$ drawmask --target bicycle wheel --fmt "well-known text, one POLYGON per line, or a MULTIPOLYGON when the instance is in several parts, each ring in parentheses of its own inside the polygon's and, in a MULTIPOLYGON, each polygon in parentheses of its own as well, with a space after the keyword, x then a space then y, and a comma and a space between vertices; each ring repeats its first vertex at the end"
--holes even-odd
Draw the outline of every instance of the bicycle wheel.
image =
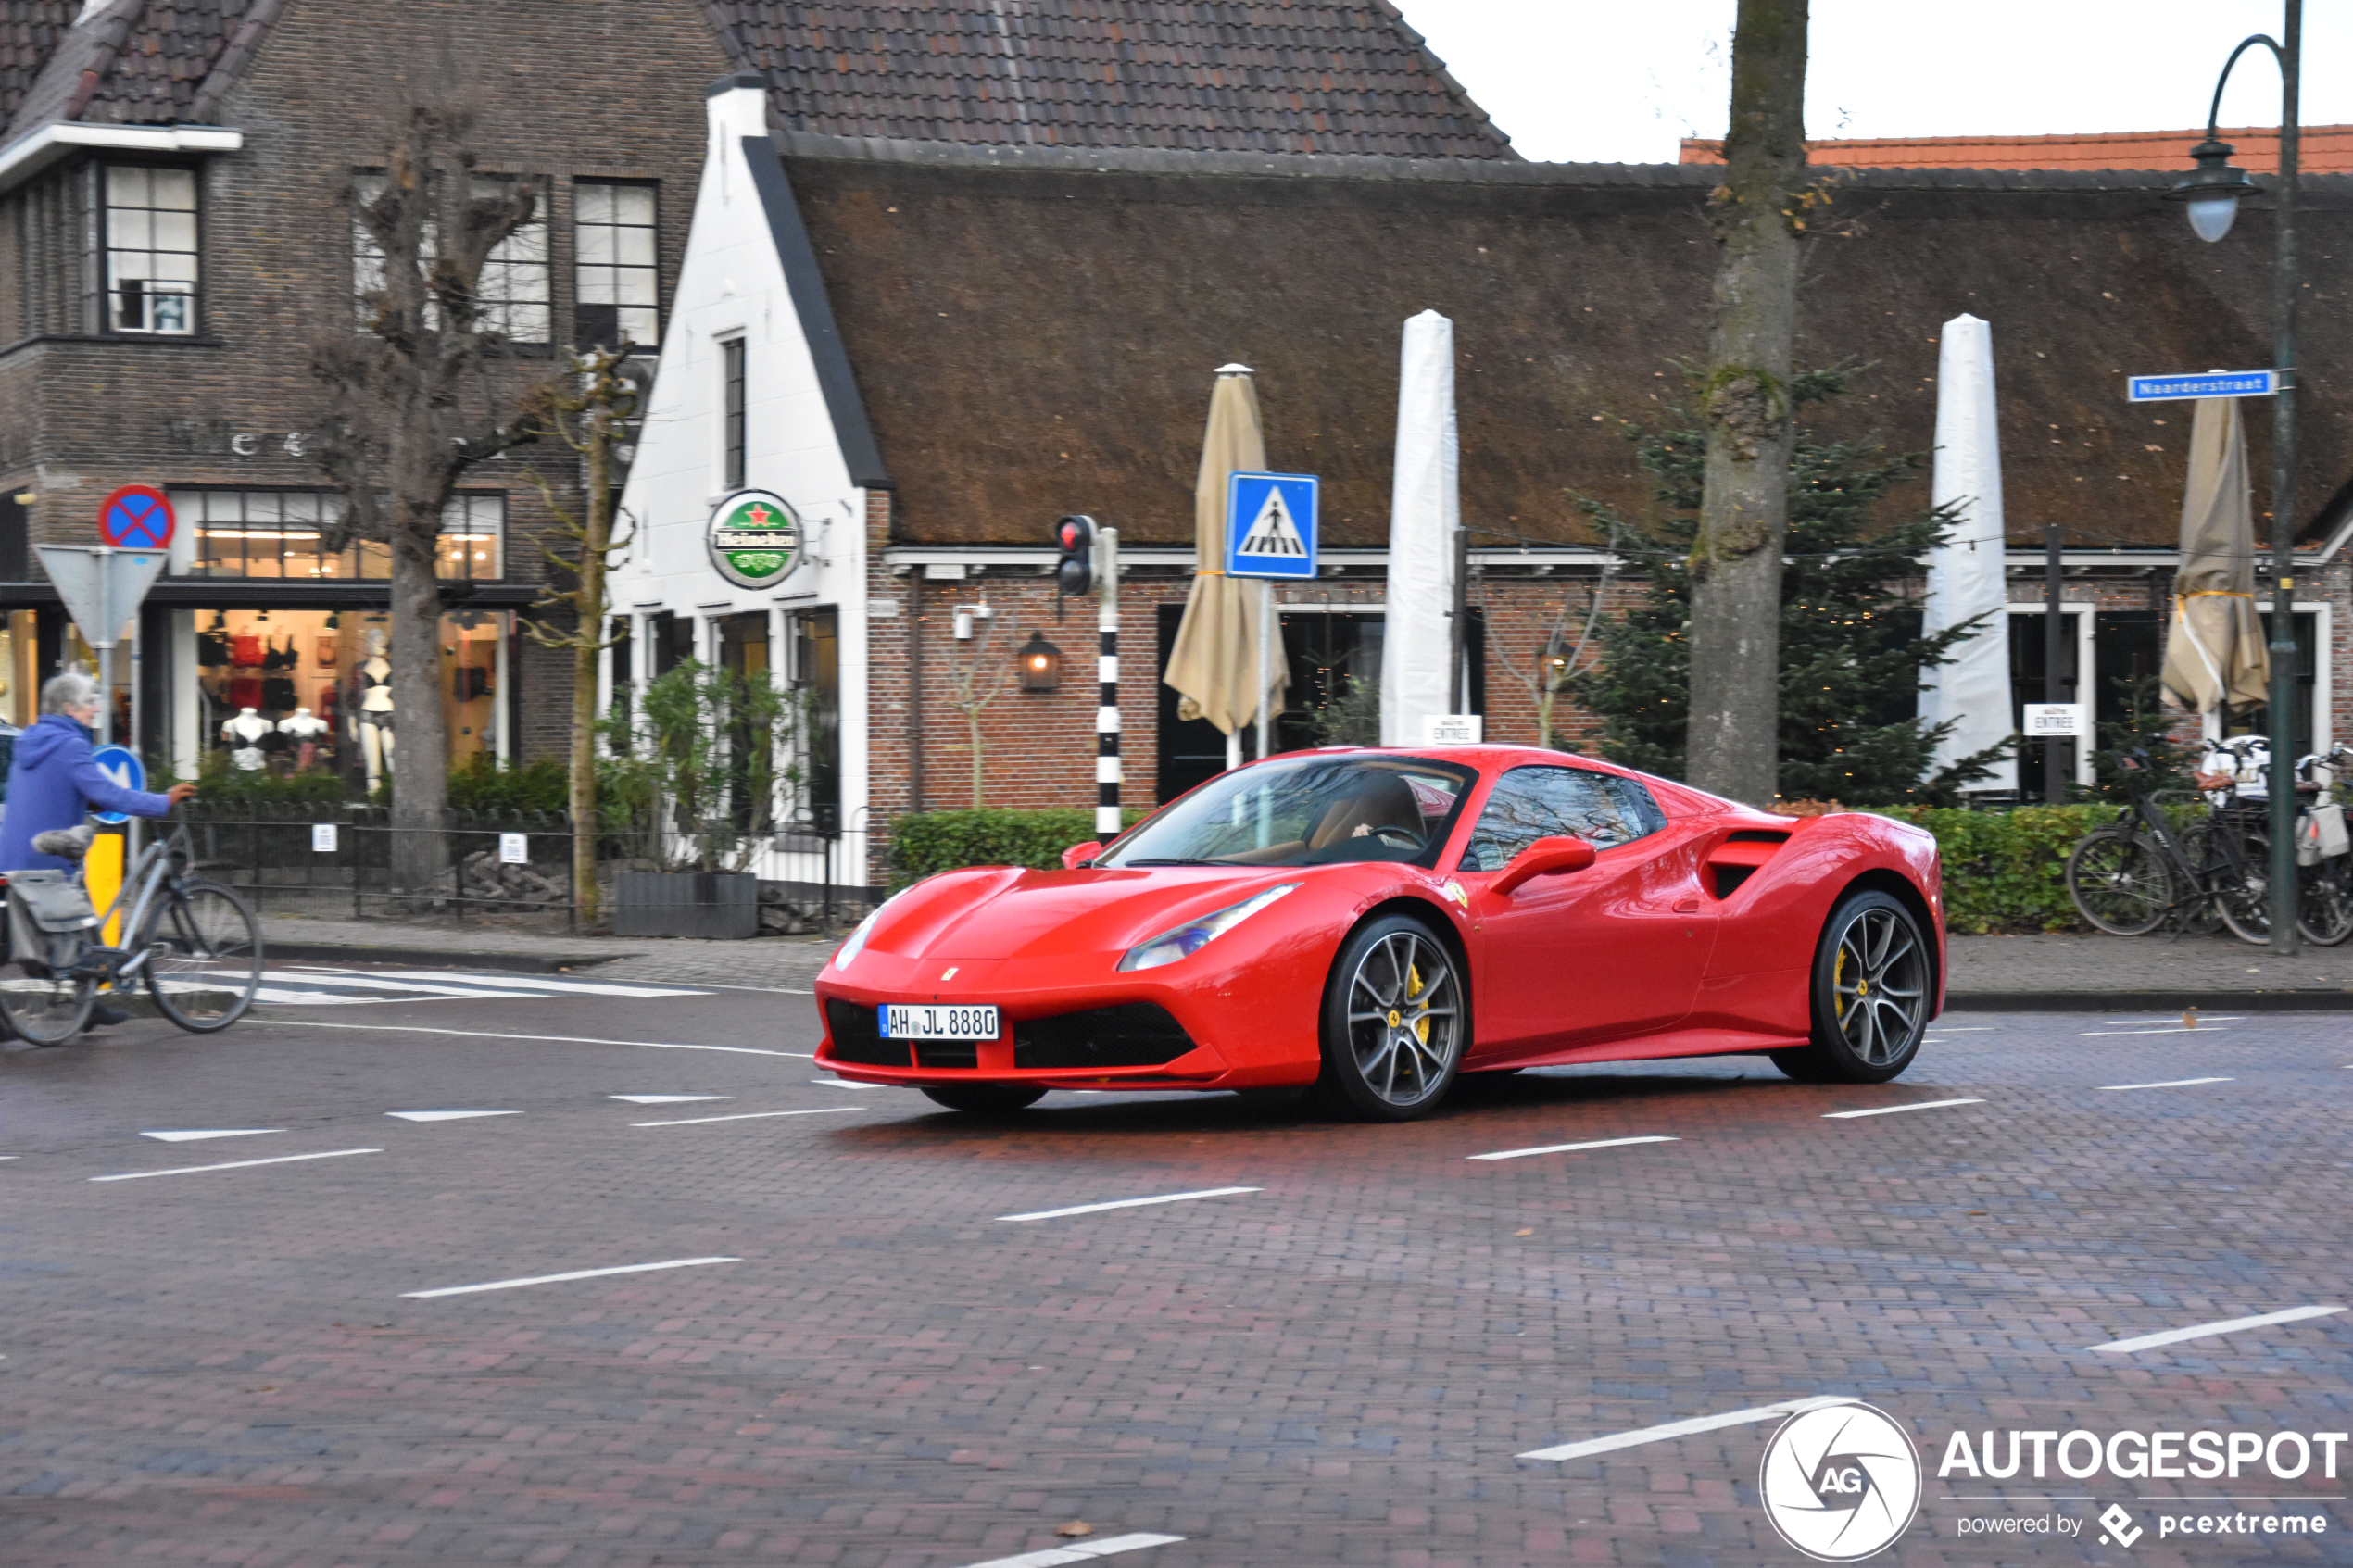
POLYGON ((89 977, 64 976, 37 960, 22 960, 11 949, 0 960, 0 1018, 14 1035, 36 1046, 61 1046, 83 1031, 94 1004, 94 982, 89 977))
POLYGON ((2348 867, 2345 859, 2341 858, 2301 870, 2297 926, 2305 939, 2317 947, 2341 946, 2353 932, 2353 867, 2348 867))
POLYGON ((2268 835, 2257 830, 2240 830, 2236 835, 2240 864, 2235 872, 2226 865, 2216 868, 2217 904, 2223 922, 2236 937, 2250 944, 2266 947, 2270 941, 2270 914, 2268 835))
POLYGON ((2083 919, 2102 932, 2127 936, 2142 935, 2157 928, 2173 900, 2172 879, 2155 844, 2136 830, 2113 827, 2095 830, 2075 844, 2066 865, 2066 882, 2070 899, 2083 919))
POLYGON ((149 991, 162 1015, 185 1031, 208 1034, 227 1027, 248 1010, 259 985, 264 954, 258 919, 233 889, 203 879, 186 879, 164 893, 149 920, 141 946, 153 951, 145 972, 149 991))

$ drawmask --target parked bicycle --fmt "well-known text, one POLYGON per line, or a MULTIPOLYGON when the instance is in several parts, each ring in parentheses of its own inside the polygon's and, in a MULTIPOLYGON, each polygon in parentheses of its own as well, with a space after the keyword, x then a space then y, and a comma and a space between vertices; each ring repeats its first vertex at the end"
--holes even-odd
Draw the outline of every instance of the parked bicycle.
MULTIPOLYGON (((181 1029, 202 1034, 224 1029, 246 1012, 259 986, 264 950, 258 919, 236 892, 217 883, 190 874, 194 858, 186 822, 182 820, 141 850, 105 911, 94 909, 80 865, 74 872, 20 871, 6 876, 7 951, 0 964, 0 1019, 16 1035, 39 1046, 63 1045, 84 1029, 103 985, 120 991, 143 982, 159 1012, 181 1029), (127 937, 120 947, 105 944, 98 935, 116 921, 127 937)), ((80 862, 95 837, 86 825, 36 835, 33 849, 80 862)))
MULTIPOLYGON (((2127 936, 2146 934, 2171 920, 2176 934, 2211 931, 2220 924, 2248 944, 2267 945, 2270 935, 2268 797, 2270 760, 2259 736, 2208 743, 2197 780, 2208 813, 2176 834, 2161 807, 2165 798, 2183 799, 2182 792, 2139 793, 2114 822, 2086 834, 2070 852, 2066 875, 2070 898, 2084 919, 2100 930, 2127 936)), ((2298 931, 2309 943, 2334 947, 2353 935, 2353 867, 2345 856, 2342 809, 2333 798, 2334 774, 2349 753, 2343 746, 2299 761, 2296 786, 2303 798, 2298 822, 2298 931), (2332 776, 2325 785, 2314 776, 2324 770, 2332 776)), ((2147 753, 2136 748, 2120 759, 2128 775, 2146 775, 2147 753)))

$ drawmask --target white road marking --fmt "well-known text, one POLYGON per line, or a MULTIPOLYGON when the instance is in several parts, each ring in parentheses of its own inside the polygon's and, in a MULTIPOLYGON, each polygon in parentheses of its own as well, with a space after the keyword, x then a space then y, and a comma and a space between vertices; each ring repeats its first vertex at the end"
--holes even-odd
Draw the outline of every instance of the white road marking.
POLYGON ((1851 1119, 1897 1113, 1936 1108, 1982 1103, 1985 1103, 1981 1098, 1955 1098, 1826 1113, 1824 1119, 1851 1119))
POLYGON ((764 993, 806 996, 814 996, 813 989, 776 986, 759 986, 702 981, 689 983, 699 987, 764 993))
POLYGON ((1554 1447, 1528 1451, 1515 1457, 1525 1460, 1561 1461, 1576 1459, 1739 1425, 1759 1423, 1820 1407, 1849 1402, 1842 1396, 1818 1396, 1686 1420, 1554 1447))
POLYGON ((2179 1342, 2230 1334, 2248 1329, 2306 1320, 2347 1311, 2343 1305, 2320 1306, 2311 1305, 2264 1314, 2206 1323, 2087 1347, 2086 1350, 2102 1353, 2123 1354, 2179 1342))
POLYGON ((850 1090, 855 1092, 863 1090, 874 1085, 848 1082, 836 1079, 811 1080, 811 1083, 823 1086, 850 1090))
POLYGON ((2081 1036, 2087 1037, 2108 1035, 2143 1035, 2174 1034, 2230 1032, 2203 1024, 2194 1028, 2176 1024, 2171 1027, 2159 1028, 2108 1029, 2080 1032, 2081 1036))
POLYGON ((738 1261, 736 1257, 713 1256, 609 1267, 402 1293, 403 1298, 430 1298, 595 1278, 738 1261))
POLYGON ((1089 1541, 1082 1540, 1066 1545, 968 1565, 968 1568, 1062 1568, 1130 1551, 1181 1542, 1186 1537, 1147 1533, 1135 1533, 1089 1541))
POLYGON ((814 1060, 814 1053, 769 1050, 728 1046, 620 1040, 594 1037, 542 1035, 411 1025, 376 1025, 276 1019, 250 1019, 252 1022, 283 1027, 411 1033, 456 1036, 472 1039, 502 1039, 703 1051, 814 1060))
MULTIPOLYGON (((434 983, 376 975, 297 973, 264 970, 259 978, 266 983, 321 985, 333 989, 384 990, 420 995, 474 997, 528 997, 535 994, 523 988, 503 989, 507 982, 486 980, 472 985, 452 984, 465 976, 446 976, 434 983)), ((208 972, 208 977, 242 981, 243 973, 235 972, 208 972)))
MULTIPOLYGON (((440 982, 452 985, 469 983, 483 985, 542 991, 557 994, 635 997, 668 997, 707 995, 704 991, 678 986, 661 986, 567 979, 551 979, 502 974, 494 977, 431 972, 376 971, 368 972, 393 981, 440 982)), ((346 983, 346 977, 338 976, 336 984, 346 983)))
MULTIPOLYGON (((282 1005, 312 1006, 374 1005, 400 1002, 427 1002, 460 999, 542 999, 534 992, 496 993, 477 991, 463 994, 428 995, 413 991, 395 996, 353 996, 322 989, 299 989, 283 985, 258 985, 254 994, 256 1002, 282 1005)), ((182 989, 199 989, 183 979, 174 982, 182 989)))
POLYGON ((171 1143, 196 1141, 280 1133, 285 1129, 250 1128, 245 1129, 145 1131, 141 1134, 143 1137, 171 1143))
MULTIPOLYGON (((2176 1014, 2168 1017, 2124 1020, 2105 1020, 2100 1022, 2106 1026, 2179 1024, 2183 1015, 2176 1014)), ((2200 1027, 2208 1022, 2245 1021, 2246 1015, 2209 1015, 2199 1013, 2200 1027)))
POLYGON ((752 1113, 734 1113, 716 1116, 638 1123, 629 1124, 635 1127, 695 1124, 747 1120, 842 1112, 860 1108, 845 1105, 804 1110, 780 1110, 752 1113))
POLYGON ((522 1112, 508 1110, 427 1110, 386 1112, 386 1116, 414 1123, 436 1123, 468 1119, 513 1115, 522 1112))
POLYGON ((659 1105, 730 1099, 735 1097, 699 1094, 642 1094, 638 1095, 608 1095, 610 1099, 640 1105, 659 1105))
POLYGON ((378 1148, 354 1148, 341 1150, 244 1160, 209 1165, 106 1175, 88 1178, 92 1182, 109 1182, 261 1166, 384 1152, 378 1148))
POLYGON ((2231 1082, 2235 1080, 2230 1077, 2199 1077, 2190 1079, 2113 1085, 2100 1085, 2100 1089, 2107 1092, 2184 1086, 2231 1082))
POLYGON ((1545 1146, 1480 1154, 1466 1157, 1469 1160, 1493 1161, 1555 1153, 1678 1141, 1677 1137, 1663 1135, 1642 1135, 1549 1146, 1545 1146))
POLYGON ((1995 1032, 1994 1026, 1932 1026, 1929 1032, 1940 1034, 1966 1033, 1970 1032, 1995 1032))
POLYGON ((998 1217, 1000 1222, 1022 1223, 1103 1211, 1260 1192, 1263 1188, 1252 1186, 1230 1186, 1168 1195, 1117 1200, 998 1217))

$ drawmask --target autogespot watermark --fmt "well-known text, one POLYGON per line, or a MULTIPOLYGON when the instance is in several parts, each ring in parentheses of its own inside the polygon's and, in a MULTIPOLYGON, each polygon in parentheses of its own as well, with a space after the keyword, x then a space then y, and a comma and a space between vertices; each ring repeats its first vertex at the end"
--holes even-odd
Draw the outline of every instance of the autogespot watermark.
POLYGON ((1760 1472, 1760 1493, 1770 1523, 1786 1542, 1808 1557, 1824 1562, 1855 1562, 1873 1555, 1894 1543, 1910 1524, 1921 1499, 1922 1465, 1909 1434, 1885 1413, 1867 1404, 1856 1402, 1818 1407, 1790 1417, 1768 1441, 1760 1472))

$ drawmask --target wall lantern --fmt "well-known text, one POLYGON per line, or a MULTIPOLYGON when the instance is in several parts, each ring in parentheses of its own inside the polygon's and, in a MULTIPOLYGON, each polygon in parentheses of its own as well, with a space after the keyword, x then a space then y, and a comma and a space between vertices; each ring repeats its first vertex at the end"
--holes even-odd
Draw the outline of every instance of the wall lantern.
POLYGON ((1053 691, 1059 686, 1062 658, 1061 649, 1044 638, 1041 632, 1033 630, 1030 638, 1018 651, 1021 668, 1021 686, 1024 691, 1038 692, 1053 691))
POLYGON ((1565 638, 1556 631, 1540 646, 1537 656, 1540 687, 1555 691, 1568 673, 1570 648, 1565 638))

